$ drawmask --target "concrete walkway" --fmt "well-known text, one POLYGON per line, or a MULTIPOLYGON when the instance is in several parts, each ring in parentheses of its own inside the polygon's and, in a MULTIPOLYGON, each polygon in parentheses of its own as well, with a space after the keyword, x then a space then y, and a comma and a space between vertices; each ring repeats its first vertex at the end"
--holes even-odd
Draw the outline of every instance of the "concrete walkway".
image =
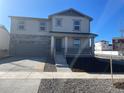
POLYGON ((67 63, 66 59, 63 54, 56 54, 55 59, 54 57, 55 61, 57 72, 72 72, 67 63))

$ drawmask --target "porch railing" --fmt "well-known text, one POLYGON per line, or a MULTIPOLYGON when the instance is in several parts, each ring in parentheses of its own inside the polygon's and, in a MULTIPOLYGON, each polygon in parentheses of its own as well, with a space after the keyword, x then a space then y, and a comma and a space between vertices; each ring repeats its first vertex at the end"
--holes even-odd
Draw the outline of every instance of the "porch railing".
MULTIPOLYGON (((78 48, 69 48, 68 47, 67 52, 65 55, 78 55, 76 54, 83 55, 92 55, 92 48, 82 48, 84 49, 78 48)), ((63 49, 63 53, 65 49, 63 47, 62 51, 63 49)))
MULTIPOLYGON (((81 48, 83 49, 79 48, 69 48, 67 49, 67 53, 65 55, 65 48, 62 48, 61 54, 62 52, 65 56, 68 55, 74 55, 75 57, 75 55, 88 56, 92 56, 93 55, 92 52, 92 48, 88 47, 90 48, 81 48)), ((54 48, 54 52, 53 55, 55 59, 56 53, 57 53, 55 49, 54 48)))

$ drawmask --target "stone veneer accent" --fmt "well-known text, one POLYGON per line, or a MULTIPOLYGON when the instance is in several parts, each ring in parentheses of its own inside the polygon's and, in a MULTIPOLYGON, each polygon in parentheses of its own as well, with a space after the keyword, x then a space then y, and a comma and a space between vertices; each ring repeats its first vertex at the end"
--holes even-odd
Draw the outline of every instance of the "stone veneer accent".
POLYGON ((10 55, 15 56, 49 56, 50 54, 50 47, 51 43, 50 38, 51 40, 50 36, 34 35, 17 34, 16 34, 11 34, 10 37, 10 55))

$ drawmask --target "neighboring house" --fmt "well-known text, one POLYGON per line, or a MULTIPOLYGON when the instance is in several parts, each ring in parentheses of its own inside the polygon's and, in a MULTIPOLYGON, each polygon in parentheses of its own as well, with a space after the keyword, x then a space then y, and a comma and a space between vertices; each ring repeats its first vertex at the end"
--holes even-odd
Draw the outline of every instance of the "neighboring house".
POLYGON ((113 45, 113 50, 116 51, 124 51, 124 37, 114 37, 112 41, 113 45))
POLYGON ((113 47, 113 51, 118 51, 119 53, 119 55, 124 55, 124 37, 115 37, 112 39, 113 47))
POLYGON ((6 28, 2 25, 0 25, 0 58, 3 57, 8 56, 9 46, 9 42, 10 38, 9 33, 6 28))
POLYGON ((46 56, 53 55, 58 52, 58 53, 62 53, 67 56, 76 56, 77 54, 81 56, 93 56, 94 54, 94 39, 97 35, 90 32, 90 23, 93 19, 90 17, 71 8, 67 10, 50 15, 49 16, 48 18, 37 18, 27 17, 11 16, 11 34, 10 54, 14 56, 46 56))
POLYGON ((95 51, 112 51, 112 44, 109 44, 109 41, 103 40, 100 41, 95 43, 95 51))

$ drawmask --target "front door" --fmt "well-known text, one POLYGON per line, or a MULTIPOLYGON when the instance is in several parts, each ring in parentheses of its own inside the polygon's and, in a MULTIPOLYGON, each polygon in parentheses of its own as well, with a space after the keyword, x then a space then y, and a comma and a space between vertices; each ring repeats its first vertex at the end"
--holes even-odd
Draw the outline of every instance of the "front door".
POLYGON ((56 38, 56 52, 61 52, 62 50, 62 39, 60 38, 56 38))

